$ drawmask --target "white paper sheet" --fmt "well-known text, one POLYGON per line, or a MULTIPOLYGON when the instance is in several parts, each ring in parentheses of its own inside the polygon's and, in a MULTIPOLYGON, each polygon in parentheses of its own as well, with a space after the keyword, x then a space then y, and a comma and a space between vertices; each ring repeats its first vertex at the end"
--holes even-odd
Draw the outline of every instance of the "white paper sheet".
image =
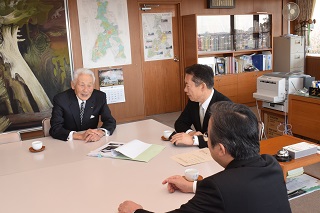
POLYGON ((119 152, 128 157, 133 159, 135 158, 142 153, 152 145, 150 144, 148 144, 138 140, 133 140, 129 142, 124 146, 121 146, 115 149, 115 151, 119 152))

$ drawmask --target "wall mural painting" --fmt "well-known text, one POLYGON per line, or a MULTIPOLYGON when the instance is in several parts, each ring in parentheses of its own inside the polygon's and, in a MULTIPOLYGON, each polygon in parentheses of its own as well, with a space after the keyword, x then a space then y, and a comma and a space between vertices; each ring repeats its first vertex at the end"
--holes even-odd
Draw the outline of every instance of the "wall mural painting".
POLYGON ((43 118, 51 116, 52 100, 54 95, 70 87, 71 75, 71 67, 68 42, 66 7, 66 2, 63 0, 7 0, 0 2, 0 132, 22 129, 40 126, 43 118))

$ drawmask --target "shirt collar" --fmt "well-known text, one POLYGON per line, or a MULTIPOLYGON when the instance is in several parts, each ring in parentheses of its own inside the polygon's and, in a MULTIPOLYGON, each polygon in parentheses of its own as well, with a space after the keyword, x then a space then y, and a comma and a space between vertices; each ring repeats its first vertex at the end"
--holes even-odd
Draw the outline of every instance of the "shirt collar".
POLYGON ((84 102, 84 106, 86 102, 87 101, 79 99, 78 96, 76 96, 78 101, 78 105, 80 106, 82 102, 84 102))
POLYGON ((204 109, 204 113, 206 113, 208 107, 212 98, 214 93, 214 89, 213 88, 209 97, 208 97, 204 103, 202 103, 202 105, 199 103, 199 106, 203 106, 201 107, 204 109))

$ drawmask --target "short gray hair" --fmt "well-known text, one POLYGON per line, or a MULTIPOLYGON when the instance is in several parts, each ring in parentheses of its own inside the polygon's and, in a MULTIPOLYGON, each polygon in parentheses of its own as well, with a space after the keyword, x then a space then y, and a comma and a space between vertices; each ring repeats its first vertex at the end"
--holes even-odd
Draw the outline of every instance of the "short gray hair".
POLYGON ((73 82, 75 83, 77 80, 79 76, 79 75, 84 74, 91 75, 93 79, 93 83, 95 83, 95 76, 93 71, 89 69, 85 68, 79 68, 75 70, 73 74, 73 82))

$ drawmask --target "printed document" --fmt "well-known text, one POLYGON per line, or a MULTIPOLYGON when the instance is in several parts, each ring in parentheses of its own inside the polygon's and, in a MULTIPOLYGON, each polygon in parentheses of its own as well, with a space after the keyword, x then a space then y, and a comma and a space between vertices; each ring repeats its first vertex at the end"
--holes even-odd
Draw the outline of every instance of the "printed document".
POLYGON ((99 148, 88 153, 88 156, 97 157, 106 157, 122 159, 138 161, 147 162, 149 161, 161 152, 165 147, 160 145, 152 144, 145 143, 139 140, 133 140, 127 143, 114 142, 110 142, 99 148))
POLYGON ((186 153, 176 155, 171 157, 174 160, 180 164, 184 166, 188 166, 197 164, 213 160, 211 156, 210 152, 208 148, 204 148, 198 150, 186 153))

